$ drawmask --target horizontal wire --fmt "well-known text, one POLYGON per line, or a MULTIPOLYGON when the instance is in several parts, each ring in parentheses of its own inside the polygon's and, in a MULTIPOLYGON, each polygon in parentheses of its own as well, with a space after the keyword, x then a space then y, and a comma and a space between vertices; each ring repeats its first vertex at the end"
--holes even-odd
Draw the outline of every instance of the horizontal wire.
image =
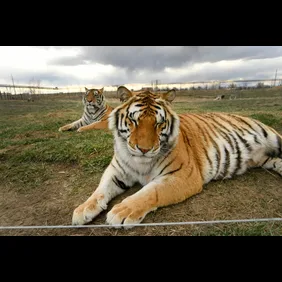
POLYGON ((53 225, 47 226, 49 225, 43 226, 0 226, 0 230, 15 229, 63 229, 86 228, 113 228, 126 227, 124 228, 132 227, 136 227, 159 226, 165 226, 186 225, 209 224, 214 224, 233 223, 254 222, 277 221, 282 221, 282 218, 261 218, 257 219, 245 219, 223 220, 201 221, 179 222, 170 222, 152 223, 130 224, 121 224, 111 225, 107 224, 93 225, 53 225))

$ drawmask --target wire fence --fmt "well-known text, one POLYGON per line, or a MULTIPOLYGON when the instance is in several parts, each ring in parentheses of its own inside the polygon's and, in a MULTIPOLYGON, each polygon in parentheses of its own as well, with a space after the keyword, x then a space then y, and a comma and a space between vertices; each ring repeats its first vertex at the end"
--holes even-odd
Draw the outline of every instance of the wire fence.
POLYGON ((111 225, 107 224, 87 225, 63 225, 29 226, 0 226, 0 230, 23 229, 66 229, 89 228, 110 228, 133 227, 144 227, 167 226, 186 225, 190 225, 211 224, 215 224, 238 223, 258 222, 277 221, 282 221, 282 218, 259 218, 255 219, 244 219, 222 220, 200 221, 178 222, 169 222, 151 223, 129 224, 123 224, 111 225))

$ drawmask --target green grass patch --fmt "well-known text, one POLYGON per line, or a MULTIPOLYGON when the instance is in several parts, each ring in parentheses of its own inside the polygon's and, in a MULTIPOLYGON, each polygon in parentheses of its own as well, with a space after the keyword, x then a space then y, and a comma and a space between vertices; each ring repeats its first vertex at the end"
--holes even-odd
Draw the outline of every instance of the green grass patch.
POLYGON ((243 223, 234 223, 220 224, 216 224, 209 226, 198 228, 195 231, 193 235, 196 236, 281 236, 281 222, 268 221, 270 222, 266 222, 260 223, 261 222, 243 223))
MULTIPOLYGON (((102 174, 111 161, 113 154, 113 137, 111 132, 103 130, 93 130, 81 133, 76 132, 58 132, 59 127, 76 120, 81 117, 83 109, 82 102, 77 99, 43 99, 29 103, 25 101, 0 101, 0 182, 2 189, 12 190, 23 195, 28 194, 31 198, 33 191, 39 191, 44 188, 49 189, 46 197, 50 197, 50 204, 54 204, 54 210, 62 210, 61 217, 68 216, 61 221, 68 222, 73 207, 82 199, 86 199, 99 183, 102 174), (59 190, 58 199, 65 202, 65 206, 59 205, 52 197, 54 192, 59 190), (52 182, 54 191, 51 189, 52 182), (68 168, 71 172, 68 175, 68 168)), ((249 91, 242 91, 236 100, 224 99, 220 101, 213 100, 219 92, 196 91, 179 94, 172 104, 173 109, 178 113, 230 112, 252 117, 272 127, 282 133, 281 115, 282 109, 282 96, 279 92, 263 90, 259 91, 249 91)), ((282 235, 280 223, 255 223, 243 224, 230 224, 196 227, 192 230, 193 235, 220 236, 261 236, 282 235)), ((269 190, 273 189, 274 196, 265 204, 265 209, 269 209, 271 205, 275 203, 275 199, 280 199, 275 189, 281 183, 274 177, 278 184, 273 186, 269 185, 269 190)), ((239 185, 247 183, 251 185, 255 181, 259 183, 260 179, 246 178, 239 185)), ((273 207, 273 213, 281 215, 281 209, 273 207)), ((233 214, 229 211, 229 217, 237 218, 238 214, 233 214)), ((234 206, 237 207, 240 203, 234 199, 234 206)), ((49 209, 43 215, 48 219, 49 209)), ((9 209, 18 209, 9 205, 9 209)), ((8 196, 3 191, 4 199, 8 196)), ((253 197, 247 194, 243 197, 253 197)), ((36 211, 41 213, 41 207, 36 211)), ((221 192, 215 191, 216 196, 221 192)), ((234 182, 229 183, 225 185, 230 185, 234 182)), ((118 102, 113 102, 118 106, 118 102)), ((11 210, 11 215, 15 214, 11 210)), ((226 210, 221 212, 225 214, 226 210)))
POLYGON ((51 178, 50 172, 47 165, 43 163, 21 163, 16 166, 11 163, 6 163, 0 162, 0 182, 8 184, 15 184, 14 188, 17 187, 17 191, 22 192, 27 192, 40 186, 46 181, 51 178))
POLYGON ((250 117, 256 119, 269 126, 274 127, 280 123, 281 121, 278 117, 272 114, 268 113, 257 113, 255 114, 251 114, 250 117))

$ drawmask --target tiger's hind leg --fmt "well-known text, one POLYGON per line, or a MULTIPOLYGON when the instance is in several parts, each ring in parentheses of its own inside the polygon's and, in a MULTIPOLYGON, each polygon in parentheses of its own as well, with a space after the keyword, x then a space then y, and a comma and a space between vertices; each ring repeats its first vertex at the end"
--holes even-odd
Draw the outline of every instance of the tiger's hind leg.
POLYGON ((270 129, 269 133, 268 131, 268 136, 266 140, 264 140, 264 144, 257 148, 256 150, 252 151, 248 164, 249 167, 260 167, 273 170, 280 174, 282 177, 282 137, 272 129, 270 129))
POLYGON ((81 132, 89 130, 100 129, 108 129, 108 121, 106 120, 102 121, 100 121, 92 123, 93 124, 83 126, 78 129, 77 132, 81 132))
POLYGON ((282 176, 282 158, 278 157, 271 157, 264 154, 265 155, 260 155, 259 152, 255 155, 257 156, 253 158, 248 162, 248 166, 251 167, 261 167, 265 169, 272 170, 276 171, 276 172, 282 176))
POLYGON ((281 175, 282 177, 282 158, 274 158, 268 157, 270 158, 267 158, 261 166, 266 169, 271 169, 275 171, 281 175))
MULTIPOLYGON (((281 177, 282 175, 282 136, 275 132, 276 133, 272 139, 271 147, 267 149, 267 153, 266 154, 267 158, 265 159, 263 164, 261 164, 262 167, 267 169, 271 169, 275 171, 280 174, 281 177)), ((274 131, 273 128, 272 131, 274 131)))

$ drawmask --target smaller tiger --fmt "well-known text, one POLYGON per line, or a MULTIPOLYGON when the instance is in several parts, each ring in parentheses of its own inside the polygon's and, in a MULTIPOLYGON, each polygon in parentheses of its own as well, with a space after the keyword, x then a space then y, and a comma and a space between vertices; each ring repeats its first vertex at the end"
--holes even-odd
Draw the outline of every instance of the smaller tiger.
POLYGON ((59 131, 63 131, 76 130, 79 132, 81 132, 93 129, 108 129, 108 117, 114 108, 107 104, 105 100, 105 97, 103 93, 104 87, 100 89, 89 89, 85 87, 86 93, 83 97, 82 101, 84 105, 84 111, 82 117, 78 120, 71 123, 63 126, 59 128, 59 131))

